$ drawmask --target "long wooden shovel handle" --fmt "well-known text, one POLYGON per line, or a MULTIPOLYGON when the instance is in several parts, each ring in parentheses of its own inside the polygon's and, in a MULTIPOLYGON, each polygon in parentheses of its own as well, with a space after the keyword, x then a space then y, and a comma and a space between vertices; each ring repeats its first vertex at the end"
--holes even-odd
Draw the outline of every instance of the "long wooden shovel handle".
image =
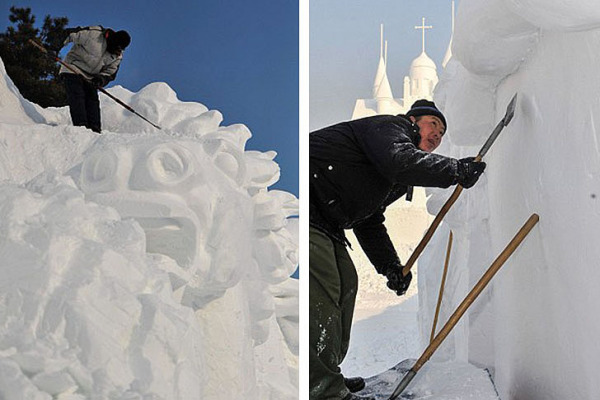
POLYGON ((389 399, 390 400, 396 399, 408 385, 419 370, 430 358, 467 310, 506 261, 512 254, 529 233, 539 220, 539 216, 533 213, 526 222, 492 264, 451 316, 447 322, 414 365, 407 373, 389 399))
POLYGON ((453 234, 450 230, 449 236, 446 255, 442 277, 438 297, 432 328, 430 338, 430 343, 432 342, 435 336, 435 332, 441 306, 448 269, 450 256, 451 252, 453 239, 453 234))
POLYGON ((533 213, 530 217, 518 232, 491 265, 449 319, 445 325, 436 336, 420 358, 415 364, 414 369, 418 370, 426 362, 456 324, 469 307, 479 295, 498 271, 526 237, 539 220, 539 216, 533 213))
MULTIPOLYGON (((431 239, 443 219, 462 192, 464 188, 460 185, 457 185, 454 191, 450 197, 442 207, 432 223, 404 266, 402 272, 404 276, 406 276, 431 239)), ((477 155, 473 161, 480 162, 483 156, 477 155)))
POLYGON ((432 223, 404 266, 402 272, 404 276, 408 275, 410 270, 430 240, 445 216, 456 201, 464 188, 460 185, 457 186, 450 197, 445 203, 434 219, 432 223))

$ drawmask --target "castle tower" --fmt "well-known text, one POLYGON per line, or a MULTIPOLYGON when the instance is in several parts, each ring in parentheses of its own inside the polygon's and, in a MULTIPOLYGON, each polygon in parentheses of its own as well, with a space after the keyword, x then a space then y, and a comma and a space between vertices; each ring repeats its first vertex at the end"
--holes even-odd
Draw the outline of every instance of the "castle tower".
POLYGON ((420 55, 412 61, 409 72, 409 76, 404 78, 404 92, 403 105, 407 110, 416 100, 426 98, 424 99, 433 100, 433 91, 439 80, 437 74, 437 69, 435 64, 431 58, 425 53, 425 30, 434 28, 431 26, 425 26, 425 18, 422 18, 422 26, 415 26, 415 29, 422 29, 422 51, 420 55))
POLYGON ((369 116, 387 114, 398 114, 404 112, 396 99, 394 99, 390 83, 387 74, 387 56, 388 50, 387 41, 384 41, 383 28, 383 24, 380 25, 380 56, 373 86, 372 95, 372 99, 357 99, 354 110, 352 115, 352 119, 356 119, 369 116))
POLYGON ((385 41, 385 57, 383 58, 384 62, 384 70, 382 78, 377 90, 374 94, 375 99, 377 104, 377 114, 393 114, 395 110, 394 107, 394 100, 390 84, 387 76, 387 72, 385 67, 387 64, 387 41, 385 41))

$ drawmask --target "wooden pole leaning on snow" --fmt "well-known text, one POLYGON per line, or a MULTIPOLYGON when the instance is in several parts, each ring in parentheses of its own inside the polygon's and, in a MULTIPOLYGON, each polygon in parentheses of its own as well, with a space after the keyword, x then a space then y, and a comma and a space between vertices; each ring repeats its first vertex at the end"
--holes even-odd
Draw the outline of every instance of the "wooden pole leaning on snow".
POLYGON ((444 291, 445 283, 447 275, 450 256, 452 247, 453 235, 452 231, 450 231, 449 236, 446 255, 442 277, 441 282, 437 303, 435 313, 432 329, 430 337, 430 343, 433 342, 434 337, 442 300, 444 291))
MULTIPOLYGON (((417 246, 408 260, 402 271, 403 275, 406 276, 430 240, 439 225, 451 207, 457 200, 463 189, 462 185, 458 185, 450 197, 443 206, 426 232, 424 236, 417 246)), ((476 162, 481 161, 483 157, 487 152, 505 126, 512 120, 516 106, 517 94, 515 94, 512 98, 508 106, 504 117, 497 125, 494 130, 481 149, 475 159, 476 162)))
POLYGON ((410 370, 405 375, 388 400, 394 400, 403 392, 419 370, 430 358, 467 310, 506 261, 512 254, 529 233, 539 220, 539 216, 534 213, 530 217, 496 259, 451 316, 448 321, 425 350, 421 356, 410 370))
MULTIPOLYGON (((31 39, 27 40, 34 46, 40 50, 45 54, 50 57, 55 61, 59 63, 72 72, 80 76, 84 79, 89 82, 89 79, 83 75, 78 71, 58 57, 59 56, 54 56, 47 51, 43 46, 31 39)), ((102 87, 98 86, 96 88, 104 94, 109 97, 129 111, 133 113, 161 131, 161 127, 155 124, 150 121, 145 117, 137 112, 130 106, 125 103, 110 93, 102 87)))

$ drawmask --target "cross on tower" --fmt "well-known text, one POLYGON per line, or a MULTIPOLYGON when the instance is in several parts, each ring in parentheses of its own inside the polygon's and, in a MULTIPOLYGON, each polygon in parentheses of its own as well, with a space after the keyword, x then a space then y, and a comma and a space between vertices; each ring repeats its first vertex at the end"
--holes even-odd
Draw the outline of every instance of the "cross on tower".
POLYGON ((425 50, 425 29, 430 29, 434 27, 432 26, 425 26, 425 17, 423 17, 422 20, 422 25, 420 26, 415 26, 415 29, 422 29, 422 51, 424 54, 425 50))

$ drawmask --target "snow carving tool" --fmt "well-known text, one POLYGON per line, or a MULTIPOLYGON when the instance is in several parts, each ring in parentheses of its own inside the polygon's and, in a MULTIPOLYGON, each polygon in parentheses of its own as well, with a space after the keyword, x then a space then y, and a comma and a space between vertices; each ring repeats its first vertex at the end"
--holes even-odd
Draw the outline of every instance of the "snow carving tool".
MULTIPOLYGON (((147 118, 137 112, 130 106, 125 103, 110 93, 102 87, 98 86, 96 88, 104 94, 122 106, 126 109, 144 120, 161 131, 161 127, 148 120, 147 118)), ((71 66, 65 62, 57 56, 53 55, 46 50, 43 46, 31 39, 27 40, 34 46, 40 50, 45 54, 68 69, 72 72, 83 77, 87 81, 89 82, 89 79, 83 75, 71 66)))
MULTIPOLYGON (((402 271, 403 275, 406 276, 428 243, 435 232, 435 231, 451 207, 457 200, 463 189, 463 188, 459 183, 450 197, 442 207, 440 211, 426 232, 424 236, 417 246, 408 260, 402 271)), ((515 94, 512 98, 507 108, 505 115, 495 128, 473 161, 479 162, 487 152, 503 129, 513 118, 516 106, 517 94, 515 94)))
POLYGON ((441 282, 437 303, 435 313, 432 329, 430 337, 430 343, 432 342, 435 336, 435 332, 436 328, 442 300, 444 291, 445 283, 447 275, 449 262, 452 246, 453 238, 453 234, 450 230, 449 236, 446 255, 442 277, 441 282))
POLYGON ((540 217, 534 213, 529 218, 488 269, 454 312, 450 317, 448 321, 425 350, 421 356, 414 365, 404 376, 388 400, 394 400, 404 391, 420 369, 430 358, 470 306, 476 299, 494 276, 502 266, 513 253, 537 223, 540 217))

